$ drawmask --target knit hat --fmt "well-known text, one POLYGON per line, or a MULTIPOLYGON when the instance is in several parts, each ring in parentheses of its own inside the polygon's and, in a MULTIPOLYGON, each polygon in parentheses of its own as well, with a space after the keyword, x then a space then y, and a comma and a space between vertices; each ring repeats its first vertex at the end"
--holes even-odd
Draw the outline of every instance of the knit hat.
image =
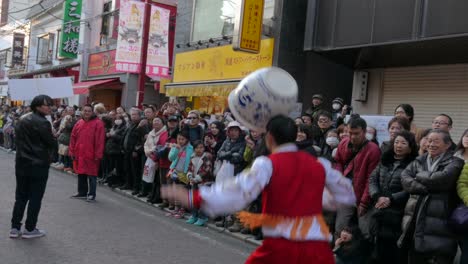
POLYGON ((338 97, 336 98, 332 101, 332 104, 337 103, 341 105, 342 106, 344 106, 344 100, 342 98, 338 97))
POLYGON ((316 95, 313 95, 312 99, 318 99, 322 101, 324 100, 323 95, 319 94, 314 94, 316 95))

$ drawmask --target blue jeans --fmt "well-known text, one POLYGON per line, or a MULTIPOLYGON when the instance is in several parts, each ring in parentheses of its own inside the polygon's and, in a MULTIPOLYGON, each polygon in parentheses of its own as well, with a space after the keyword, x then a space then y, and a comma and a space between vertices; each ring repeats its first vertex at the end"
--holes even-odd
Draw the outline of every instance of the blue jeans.
POLYGON ((84 174, 80 174, 79 176, 78 174, 78 193, 81 197, 86 195, 95 197, 96 195, 97 177, 95 176, 89 176, 84 174))

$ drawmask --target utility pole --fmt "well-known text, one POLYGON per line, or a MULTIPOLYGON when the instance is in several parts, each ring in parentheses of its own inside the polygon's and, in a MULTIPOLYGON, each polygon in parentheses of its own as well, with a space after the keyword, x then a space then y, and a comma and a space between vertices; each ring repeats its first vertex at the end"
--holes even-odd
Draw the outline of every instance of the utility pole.
POLYGON ((145 0, 144 19, 142 37, 142 43, 140 61, 140 72, 138 78, 138 82, 137 101, 137 105, 140 109, 143 102, 145 90, 146 74, 146 66, 149 37, 150 21, 151 7, 150 0, 145 0))

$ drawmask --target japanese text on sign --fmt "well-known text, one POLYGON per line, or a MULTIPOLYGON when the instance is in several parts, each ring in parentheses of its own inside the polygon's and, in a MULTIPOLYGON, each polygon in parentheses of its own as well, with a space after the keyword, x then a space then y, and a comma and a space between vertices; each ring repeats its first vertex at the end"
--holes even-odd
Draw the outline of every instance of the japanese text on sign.
POLYGON ((80 23, 82 4, 82 0, 66 0, 64 10, 64 23, 62 27, 62 33, 61 37, 60 44, 59 56, 67 58, 77 58, 78 51, 79 45, 79 39, 80 23))
POLYGON ((242 3, 240 18, 236 26, 236 31, 234 35, 233 48, 236 50, 238 50, 255 53, 259 53, 260 49, 262 32, 263 18, 264 0, 243 0, 242 3))

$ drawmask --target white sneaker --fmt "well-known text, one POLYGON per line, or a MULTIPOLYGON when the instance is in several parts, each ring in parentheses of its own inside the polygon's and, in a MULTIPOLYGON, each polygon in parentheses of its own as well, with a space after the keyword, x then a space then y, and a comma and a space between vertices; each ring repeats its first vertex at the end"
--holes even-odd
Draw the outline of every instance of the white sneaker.
POLYGON ((16 238, 19 238, 20 237, 22 233, 19 229, 13 228, 10 230, 9 237, 14 239, 16 238))
POLYGON ((22 234, 22 238, 24 239, 39 238, 45 236, 46 234, 44 230, 40 230, 36 228, 32 231, 27 231, 27 230, 22 234))
POLYGON ((59 170, 63 170, 64 168, 64 164, 60 164, 62 163, 58 164, 55 168, 59 170))

